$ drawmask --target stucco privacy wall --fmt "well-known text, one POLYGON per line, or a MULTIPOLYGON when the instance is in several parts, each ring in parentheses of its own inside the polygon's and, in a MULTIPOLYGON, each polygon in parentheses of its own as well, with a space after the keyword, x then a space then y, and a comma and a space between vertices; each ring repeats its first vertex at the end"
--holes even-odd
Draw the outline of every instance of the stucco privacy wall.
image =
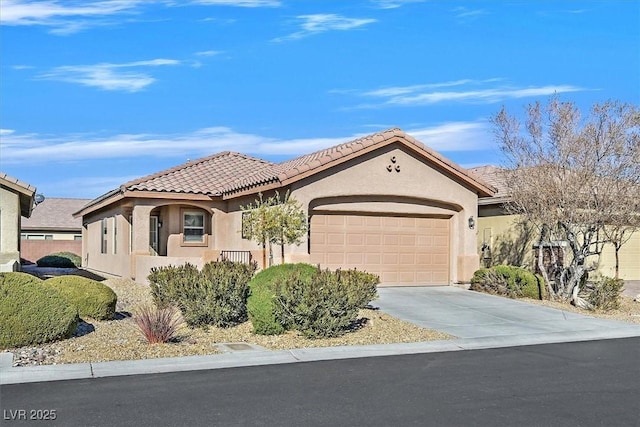
MULTIPOLYGON (((494 263, 520 264, 533 269, 534 256, 533 251, 533 244, 538 235, 534 228, 529 239, 523 238, 523 230, 516 225, 520 222, 520 217, 516 215, 497 215, 498 209, 491 211, 491 216, 481 216, 478 220, 478 253, 482 254, 482 247, 484 243, 490 244, 494 263), (516 258, 521 259, 522 263, 517 263, 514 258, 504 259, 507 252, 511 258, 519 253, 523 256, 516 256, 516 258)), ((636 232, 631 237, 628 242, 623 245, 619 253, 619 277, 626 280, 640 280, 640 232, 636 232)), ((615 277, 615 251, 612 245, 606 244, 600 258, 597 271, 604 275, 611 277, 615 277)), ((591 262, 595 261, 592 257, 591 262)))

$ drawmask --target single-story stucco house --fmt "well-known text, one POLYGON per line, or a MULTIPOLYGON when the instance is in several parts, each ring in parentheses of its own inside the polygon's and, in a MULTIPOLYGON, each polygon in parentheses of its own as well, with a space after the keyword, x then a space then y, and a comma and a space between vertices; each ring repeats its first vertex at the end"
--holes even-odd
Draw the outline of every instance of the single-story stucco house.
MULTIPOLYGON (((534 243, 537 237, 536 231, 528 227, 518 215, 509 215, 504 206, 510 201, 508 185, 505 181, 503 170, 496 166, 489 165, 469 169, 469 171, 497 190, 493 196, 479 198, 478 211, 478 250, 482 257, 481 262, 488 264, 498 264, 505 263, 515 265, 522 265, 534 269, 534 243)), ((640 280, 640 232, 636 231, 621 248, 619 254, 619 278, 626 280, 640 280)), ((606 244, 603 249, 599 262, 597 271, 606 276, 615 277, 615 252, 612 244, 606 244)))
POLYGON ((72 215, 89 203, 90 199, 47 197, 34 208, 30 217, 23 219, 21 227, 21 256, 24 261, 35 262, 43 256, 58 252, 70 252, 78 255, 82 253, 82 219, 72 215))
MULTIPOLYGON (((261 265, 262 253, 258 244, 242 237, 242 207, 252 203, 260 192, 269 197, 275 190, 282 194, 287 191, 301 204, 309 219, 308 234, 300 246, 286 246, 285 262, 307 262, 329 268, 355 268, 377 274, 384 285, 444 285, 468 281, 479 264, 476 229, 478 198, 493 196, 494 190, 468 171, 435 152, 399 129, 390 129, 280 163, 274 163, 234 152, 223 152, 128 182, 92 201, 75 214, 83 219, 83 266, 91 271, 128 278, 144 283, 152 267, 190 263, 200 265, 243 250, 261 265)), ((280 263, 279 251, 275 250, 274 263, 280 263)))
POLYGON ((20 269, 20 230, 22 217, 29 218, 33 210, 36 188, 29 184, 0 172, 0 271, 4 272, 11 271, 16 271, 20 269))

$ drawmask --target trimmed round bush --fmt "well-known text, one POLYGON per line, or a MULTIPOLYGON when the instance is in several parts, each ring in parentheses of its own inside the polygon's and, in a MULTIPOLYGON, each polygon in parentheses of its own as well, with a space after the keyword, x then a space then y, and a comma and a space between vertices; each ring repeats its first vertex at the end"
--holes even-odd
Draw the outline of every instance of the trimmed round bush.
POLYGON ((506 296, 513 298, 523 298, 542 299, 543 295, 543 279, 529 271, 519 267, 504 265, 500 265, 489 268, 483 268, 475 272, 471 280, 470 290, 506 296))
POLYGON ((77 309, 55 289, 45 286, 41 280, 33 276, 23 273, 9 272, 11 273, 0 273, 0 348, 10 348, 38 344, 70 337, 76 329, 78 321, 77 309))
POLYGON ((59 253, 50 254, 43 257, 37 260, 36 263, 39 267, 68 268, 79 268, 81 265, 81 257, 76 254, 68 252, 57 252, 59 253))
POLYGON ((263 270, 255 275, 249 283, 250 290, 250 294, 247 301, 247 308, 249 319, 253 325, 253 333, 263 335, 274 335, 284 333, 283 319, 278 318, 274 305, 276 297, 276 292, 280 284, 285 281, 294 274, 298 275, 303 280, 310 282, 312 277, 316 273, 317 268, 309 264, 301 263, 295 264, 285 264, 273 266, 263 270))
POLYGON ((44 286, 55 289, 63 295, 70 303, 76 307, 78 314, 82 317, 86 316, 98 320, 105 320, 112 319, 114 315, 117 301, 117 297, 114 291, 107 286, 94 280, 79 276, 71 275, 65 275, 48 279, 43 282, 44 286))
POLYGON ((16 285, 20 285, 30 283, 42 284, 42 279, 30 274, 22 272, 7 272, 3 273, 0 273, 2 276, 2 283, 7 283, 16 285))

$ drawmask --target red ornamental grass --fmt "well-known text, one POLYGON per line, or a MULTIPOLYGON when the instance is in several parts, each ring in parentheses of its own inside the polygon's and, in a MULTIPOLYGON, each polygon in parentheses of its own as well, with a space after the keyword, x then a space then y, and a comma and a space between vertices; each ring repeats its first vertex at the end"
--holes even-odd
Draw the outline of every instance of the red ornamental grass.
POLYGON ((166 343, 174 339, 177 331, 182 323, 182 319, 177 309, 172 306, 162 308, 158 308, 148 305, 138 309, 134 315, 133 318, 141 333, 145 338, 149 344, 166 343))

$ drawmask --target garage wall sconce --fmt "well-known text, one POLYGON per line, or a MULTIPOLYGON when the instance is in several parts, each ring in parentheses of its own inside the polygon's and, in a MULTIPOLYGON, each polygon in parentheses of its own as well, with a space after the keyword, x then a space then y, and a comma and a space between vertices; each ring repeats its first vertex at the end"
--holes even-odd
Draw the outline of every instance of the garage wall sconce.
POLYGON ((468 219, 468 225, 470 229, 474 229, 476 224, 476 221, 474 217, 472 216, 471 215, 468 219))

